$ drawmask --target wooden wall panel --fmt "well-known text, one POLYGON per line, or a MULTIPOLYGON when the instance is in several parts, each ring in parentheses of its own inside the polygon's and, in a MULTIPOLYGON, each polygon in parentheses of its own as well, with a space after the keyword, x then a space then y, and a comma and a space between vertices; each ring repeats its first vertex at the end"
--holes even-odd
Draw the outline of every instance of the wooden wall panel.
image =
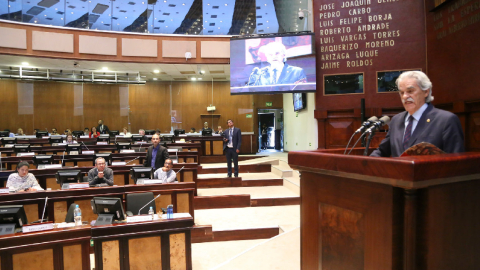
POLYGON ((120 109, 120 87, 128 87, 128 103, 130 107, 130 129, 131 133, 137 133, 139 128, 150 129, 160 129, 162 133, 170 132, 172 124, 175 128, 183 128, 188 132, 192 126, 199 131, 203 126, 203 122, 208 122, 210 127, 216 130, 218 125, 226 128, 227 119, 233 119, 236 127, 240 128, 243 132, 257 131, 257 109, 265 108, 265 102, 272 102, 274 106, 269 108, 283 108, 283 99, 281 94, 275 95, 230 95, 229 82, 213 82, 213 102, 212 98, 212 82, 157 82, 144 85, 133 85, 83 84, 83 109, 77 110, 77 116, 74 115, 74 92, 75 84, 55 82, 33 82, 34 94, 34 115, 18 115, 17 84, 22 82, 14 80, 0 80, 0 114, 10 116, 0 118, 0 130, 7 128, 14 132, 21 126, 27 134, 33 134, 34 128, 51 130, 54 126, 60 133, 68 128, 72 130, 82 130, 86 127, 90 128, 97 125, 98 120, 102 119, 111 130, 122 130, 123 126, 128 126, 128 116, 121 116, 120 109), (207 107, 211 104, 216 106, 216 111, 212 113, 207 112, 207 107), (171 108, 178 123, 171 124, 171 108), (247 118, 247 114, 252 114, 252 118, 247 118))

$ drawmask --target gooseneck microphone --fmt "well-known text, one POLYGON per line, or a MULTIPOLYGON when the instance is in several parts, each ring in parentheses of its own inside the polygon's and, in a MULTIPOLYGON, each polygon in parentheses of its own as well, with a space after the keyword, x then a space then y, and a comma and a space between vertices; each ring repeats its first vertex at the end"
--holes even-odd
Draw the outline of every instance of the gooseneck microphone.
POLYGON ((89 151, 88 147, 85 145, 83 141, 80 142, 85 146, 88 151, 89 151))
POLYGON ((47 198, 46 196, 45 201, 44 207, 42 215, 40 222, 43 222, 44 218, 45 210, 47 205, 48 197, 47 198))
POLYGON ((388 125, 390 122, 390 117, 388 116, 384 116, 379 119, 379 120, 372 124, 372 126, 368 128, 365 132, 366 133, 371 133, 375 131, 377 129, 379 130, 381 126, 388 125))
POLYGON ((161 194, 158 195, 153 199, 146 204, 142 207, 140 209, 139 208, 138 215, 140 215, 141 210, 145 208, 147 206, 152 202, 157 199, 157 198, 161 196, 161 194))
MULTIPOLYGON (((373 116, 369 118, 369 119, 362 123, 362 126, 355 131, 350 138, 345 149, 344 154, 346 154, 346 152, 351 141, 356 134, 363 132, 374 123, 379 120, 378 119, 376 116, 373 116)), ((361 137, 362 138, 363 134, 361 137)), ((358 141, 357 142, 358 144, 358 141)))
POLYGON ((140 156, 136 157, 136 158, 131 160, 127 162, 126 162, 125 166, 126 165, 131 162, 135 160, 140 158, 140 156))
POLYGON ((183 166, 180 170, 175 173, 179 173, 182 169, 184 169, 185 166, 183 166))

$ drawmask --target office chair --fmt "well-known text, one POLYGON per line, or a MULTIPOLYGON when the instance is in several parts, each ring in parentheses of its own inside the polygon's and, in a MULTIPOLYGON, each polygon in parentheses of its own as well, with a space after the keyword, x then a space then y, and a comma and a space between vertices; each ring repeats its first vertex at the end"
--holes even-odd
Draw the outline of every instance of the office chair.
POLYGON ((74 222, 74 211, 76 207, 76 204, 74 203, 72 203, 69 208, 65 218, 65 222, 74 222))
POLYGON ((156 213, 156 210, 155 201, 152 201, 149 205, 145 206, 148 202, 154 199, 154 194, 151 192, 147 192, 145 193, 135 193, 127 194, 126 197, 126 212, 127 216, 137 215, 140 208, 145 207, 141 210, 140 214, 148 214, 148 212, 150 208, 151 205, 153 208, 154 213, 156 213))

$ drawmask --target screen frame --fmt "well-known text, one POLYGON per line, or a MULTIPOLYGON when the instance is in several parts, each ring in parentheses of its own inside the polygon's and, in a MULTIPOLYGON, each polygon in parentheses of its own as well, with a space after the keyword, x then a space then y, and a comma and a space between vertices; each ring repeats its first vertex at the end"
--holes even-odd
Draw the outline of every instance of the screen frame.
MULTIPOLYGON (((315 60, 315 76, 317 72, 316 62, 317 62, 316 56, 315 37, 315 33, 310 31, 303 31, 301 32, 296 32, 277 34, 265 34, 245 36, 235 36, 230 39, 230 51, 232 51, 232 41, 252 39, 274 38, 281 37, 301 36, 305 36, 310 35, 311 37, 311 41, 312 51, 311 55, 315 60)), ((297 93, 314 93, 318 90, 315 84, 315 90, 302 90, 270 91, 255 91, 249 92, 251 91, 245 92, 232 92, 232 86, 230 83, 230 95, 244 95, 267 94, 274 94, 297 93)), ((232 73, 232 64, 230 58, 230 76, 232 73)), ((281 84, 277 85, 281 87, 281 84)))

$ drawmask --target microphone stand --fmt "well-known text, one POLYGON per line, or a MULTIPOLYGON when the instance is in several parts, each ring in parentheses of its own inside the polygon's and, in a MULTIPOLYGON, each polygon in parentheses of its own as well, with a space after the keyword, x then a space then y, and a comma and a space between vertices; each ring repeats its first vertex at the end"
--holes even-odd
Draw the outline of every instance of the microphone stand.
POLYGON ((85 146, 88 151, 89 151, 88 147, 85 145, 83 141, 80 142, 85 146))
MULTIPOLYGON (((377 129, 373 129, 370 133, 369 131, 369 136, 367 141, 363 155, 366 156, 368 155, 369 146, 371 141, 375 134, 376 130, 377 129)), ((365 141, 365 137, 366 137, 365 135, 364 139, 365 141)))
POLYGON ((40 222, 43 222, 44 218, 45 211, 47 204, 48 197, 45 198, 45 203, 42 215, 40 222))
POLYGON ((140 156, 136 157, 135 159, 131 160, 129 162, 125 162, 127 163, 124 165, 126 165, 131 162, 135 160, 140 158, 140 156))
POLYGON ((158 196, 159 198, 161 194, 158 195, 153 199, 146 204, 141 208, 139 209, 138 214, 139 216, 141 211, 141 210, 147 206, 152 202, 158 198, 158 196))

